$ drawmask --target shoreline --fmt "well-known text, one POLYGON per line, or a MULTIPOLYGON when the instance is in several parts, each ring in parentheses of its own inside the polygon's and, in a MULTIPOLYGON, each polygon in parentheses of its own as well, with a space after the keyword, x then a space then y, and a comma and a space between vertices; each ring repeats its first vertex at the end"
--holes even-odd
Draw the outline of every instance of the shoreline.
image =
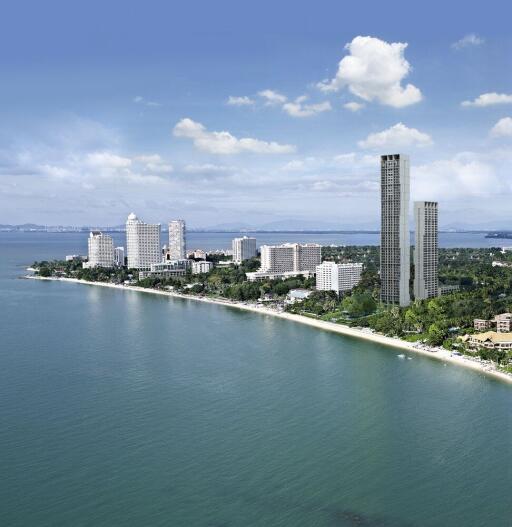
POLYGON ((162 291, 143 287, 82 280, 74 278, 46 277, 28 275, 24 277, 30 279, 66 282, 105 287, 127 291, 134 291, 158 295, 219 305, 271 316, 299 323, 346 336, 362 339, 390 347, 419 354, 437 360, 471 369, 505 382, 512 383, 512 374, 493 369, 487 365, 474 361, 463 356, 452 356, 450 352, 439 347, 433 352, 416 347, 411 343, 395 337, 390 337, 369 331, 354 328, 341 324, 324 321, 290 313, 276 311, 268 308, 220 299, 210 298, 184 294, 171 291, 162 291))

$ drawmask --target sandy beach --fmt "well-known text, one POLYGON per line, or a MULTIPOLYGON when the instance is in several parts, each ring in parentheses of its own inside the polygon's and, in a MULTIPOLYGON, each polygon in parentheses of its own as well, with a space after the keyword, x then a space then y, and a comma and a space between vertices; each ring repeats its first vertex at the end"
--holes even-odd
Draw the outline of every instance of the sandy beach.
POLYGON ((512 384, 512 375, 504 372, 493 369, 490 365, 479 362, 463 356, 452 356, 450 352, 442 348, 435 348, 435 351, 430 351, 416 347, 414 344, 397 338, 390 337, 373 332, 368 329, 359 329, 340 324, 315 319, 299 315, 278 311, 261 306, 221 299, 216 299, 178 293, 171 291, 162 291, 135 286, 88 281, 70 278, 44 277, 29 275, 25 278, 41 280, 77 283, 79 284, 112 288, 127 291, 135 291, 149 294, 153 294, 220 305, 284 319, 347 336, 364 339, 397 349, 423 355, 432 359, 472 369, 512 384))

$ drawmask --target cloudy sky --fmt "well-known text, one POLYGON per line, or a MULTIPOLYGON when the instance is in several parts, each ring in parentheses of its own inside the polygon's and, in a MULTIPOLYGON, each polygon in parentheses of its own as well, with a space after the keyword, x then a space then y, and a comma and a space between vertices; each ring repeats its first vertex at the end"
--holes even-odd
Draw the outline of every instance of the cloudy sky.
POLYGON ((446 2, 393 2, 207 1, 172 2, 78 1, 10 2, 3 6, 0 39, 0 223, 87 224, 122 224, 130 211, 149 221, 165 221, 173 217, 184 217, 190 226, 241 225, 258 226, 291 220, 308 227, 375 228, 379 217, 378 154, 401 152, 410 154, 413 198, 439 200, 442 226, 512 227, 512 9, 507 2, 465 2, 463 11, 446 2))

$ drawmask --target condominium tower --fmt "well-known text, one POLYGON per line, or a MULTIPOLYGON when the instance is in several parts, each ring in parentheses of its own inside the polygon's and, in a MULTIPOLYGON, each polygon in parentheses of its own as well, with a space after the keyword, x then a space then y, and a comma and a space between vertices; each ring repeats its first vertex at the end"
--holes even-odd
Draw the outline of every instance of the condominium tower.
POLYGON ((161 229, 161 224, 147 224, 142 221, 132 212, 128 217, 126 225, 126 230, 127 264, 128 268, 143 270, 150 270, 152 265, 162 262, 160 235, 161 229))
POLYGON ((168 251, 170 260, 177 260, 186 259, 186 225, 184 220, 171 220, 168 225, 169 233, 169 244, 168 251))
POLYGON ((239 264, 243 261, 252 258, 256 256, 256 238, 252 237, 243 236, 243 237, 233 239, 232 241, 233 263, 239 264))
POLYGON ((415 266, 414 291, 414 295, 416 299, 427 299, 438 295, 438 202, 422 201, 414 202, 415 236, 414 262, 415 266))
POLYGON ((381 235, 380 258, 381 298, 383 303, 405 306, 409 305, 410 301, 409 283, 410 275, 410 240, 408 216, 409 212, 410 186, 409 157, 403 154, 381 155, 381 235))
POLYGON ((337 293, 349 291, 360 282, 363 267, 363 263, 337 263, 330 261, 325 261, 316 267, 316 289, 320 291, 334 291, 337 293))
POLYGON ((88 261, 86 267, 92 268, 93 267, 101 267, 108 268, 114 266, 114 249, 113 240, 111 236, 106 235, 99 231, 91 231, 88 240, 88 261))

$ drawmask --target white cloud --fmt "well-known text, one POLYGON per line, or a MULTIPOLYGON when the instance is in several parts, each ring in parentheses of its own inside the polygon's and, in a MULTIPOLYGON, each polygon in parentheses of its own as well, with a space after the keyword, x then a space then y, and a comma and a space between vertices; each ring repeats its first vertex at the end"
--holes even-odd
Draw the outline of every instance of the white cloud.
POLYGON ((512 117, 506 117, 501 119, 495 124, 491 130, 491 136, 496 137, 512 137, 512 117))
POLYGON ((349 102, 343 105, 345 109, 347 109, 353 112, 356 112, 360 110, 366 106, 364 104, 353 101, 351 102, 349 102))
POLYGON ((144 171, 148 172, 159 173, 169 173, 173 171, 173 166, 162 159, 160 155, 156 154, 152 154, 148 155, 140 155, 133 158, 133 160, 142 164, 144 171))
POLYGON ((101 152, 95 152, 87 154, 87 160, 88 164, 96 168, 103 168, 112 169, 127 168, 131 166, 132 162, 130 158, 120 156, 107 151, 101 152))
POLYGON ((336 92, 347 86, 351 93, 366 101, 377 100, 382 104, 394 107, 403 107, 419 102, 422 98, 421 90, 411 84, 402 87, 402 81, 407 77, 411 70, 411 66, 404 56, 404 52, 407 47, 408 43, 389 43, 374 37, 357 36, 344 47, 349 53, 339 63, 336 78, 317 84, 321 90, 327 92, 336 92))
POLYGON ((287 101, 287 97, 273 90, 268 89, 258 92, 258 95, 266 100, 266 105, 276 105, 283 104, 287 101))
POLYGON ((208 131, 203 125, 188 118, 184 118, 177 123, 173 132, 176 137, 184 137, 192 140, 195 147, 200 150, 209 153, 222 155, 231 154, 235 154, 247 152, 265 154, 282 154, 295 152, 296 147, 292 145, 282 144, 264 141, 252 138, 237 138, 227 131, 215 132, 208 131))
POLYGON ((452 48, 459 50, 468 47, 479 46, 484 44, 485 40, 474 33, 471 33, 466 35, 462 38, 456 42, 452 44, 452 48))
POLYGON ((472 101, 468 100, 462 102, 461 105, 466 107, 471 106, 480 107, 484 107, 492 105, 505 104, 512 104, 512 94, 501 94, 494 92, 482 94, 472 101))
POLYGON ((236 106, 243 106, 254 105, 255 101, 247 96, 229 96, 227 101, 226 103, 227 105, 236 106))
POLYGON ((293 102, 288 102, 283 105, 283 110, 289 115, 293 117, 307 117, 311 116, 316 115, 323 112, 330 111, 332 108, 330 102, 326 101, 320 103, 312 104, 303 104, 307 100, 307 96, 300 96, 293 102))
POLYGON ((133 100, 134 103, 149 107, 159 107, 162 105, 159 103, 154 101, 148 100, 145 98, 141 96, 135 96, 133 100))
POLYGON ((366 139, 358 142, 359 148, 374 149, 386 149, 393 148, 397 149, 414 146, 428 146, 432 144, 432 140, 429 135, 414 128, 409 128, 400 122, 389 128, 380 132, 369 134, 366 139))
POLYGON ((504 191, 504 187, 493 166, 475 154, 467 153, 460 153, 451 159, 435 161, 427 164, 413 167, 411 171, 413 182, 412 188, 415 196, 422 199, 443 200, 460 199, 466 197, 487 197, 504 191))
POLYGON ((221 165, 217 165, 209 163, 205 163, 203 164, 189 164, 184 167, 183 171, 190 174, 206 174, 225 173, 233 171, 234 167, 227 166, 221 165))

